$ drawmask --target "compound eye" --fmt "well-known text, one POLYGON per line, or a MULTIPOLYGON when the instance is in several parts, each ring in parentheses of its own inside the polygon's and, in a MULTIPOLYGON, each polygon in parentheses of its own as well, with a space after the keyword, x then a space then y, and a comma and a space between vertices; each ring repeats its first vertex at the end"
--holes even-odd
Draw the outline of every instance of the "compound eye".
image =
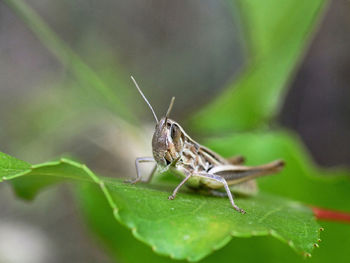
POLYGON ((176 132, 176 128, 175 125, 171 125, 170 130, 170 135, 173 140, 175 137, 176 132))

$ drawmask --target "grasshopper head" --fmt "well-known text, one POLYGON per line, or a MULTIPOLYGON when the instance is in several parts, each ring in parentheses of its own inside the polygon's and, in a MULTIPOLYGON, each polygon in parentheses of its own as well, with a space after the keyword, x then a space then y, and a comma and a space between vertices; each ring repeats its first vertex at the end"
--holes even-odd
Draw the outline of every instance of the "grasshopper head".
POLYGON ((166 118, 162 118, 156 125, 152 140, 152 149, 154 158, 156 162, 165 166, 167 163, 165 156, 168 150, 169 143, 168 132, 168 121, 166 118))
POLYGON ((165 166, 170 164, 180 157, 183 149, 184 141, 184 134, 180 126, 174 121, 164 116, 157 124, 153 135, 152 144, 153 156, 157 163, 165 166))
POLYGON ((157 123, 153 137, 152 142, 152 146, 153 154, 154 158, 158 164, 165 166, 176 163, 177 160, 181 157, 182 153, 184 147, 185 135, 182 128, 174 121, 168 118, 171 110, 174 103, 175 98, 173 97, 171 101, 167 112, 165 116, 157 123))
POLYGON ((165 116, 159 121, 151 105, 146 98, 142 92, 134 78, 131 75, 131 79, 132 79, 136 87, 147 104, 151 110, 155 119, 157 123, 153 137, 152 141, 152 145, 153 155, 156 162, 161 165, 165 166, 171 164, 181 156, 185 136, 183 131, 181 127, 174 121, 168 118, 171 110, 174 103, 175 97, 173 97, 171 101, 167 112, 165 116))

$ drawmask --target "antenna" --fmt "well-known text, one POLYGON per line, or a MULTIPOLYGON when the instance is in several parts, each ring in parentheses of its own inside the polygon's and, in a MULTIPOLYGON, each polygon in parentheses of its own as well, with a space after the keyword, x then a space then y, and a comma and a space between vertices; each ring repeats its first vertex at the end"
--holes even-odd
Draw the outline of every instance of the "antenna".
POLYGON ((166 120, 167 119, 172 109, 174 103, 175 97, 172 97, 169 107, 165 116, 166 120))
POLYGON ((138 85, 136 81, 133 77, 132 75, 131 78, 139 92, 143 98, 144 99, 151 110, 157 123, 159 122, 157 117, 151 105, 141 90, 138 85))

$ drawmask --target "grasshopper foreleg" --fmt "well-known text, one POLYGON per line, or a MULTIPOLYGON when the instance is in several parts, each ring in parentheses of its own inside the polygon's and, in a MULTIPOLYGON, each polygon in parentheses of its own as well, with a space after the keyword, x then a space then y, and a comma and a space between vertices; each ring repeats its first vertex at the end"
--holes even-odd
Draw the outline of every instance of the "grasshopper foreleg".
POLYGON ((139 170, 139 164, 145 162, 155 162, 154 158, 152 157, 139 157, 135 159, 135 164, 137 176, 135 179, 131 180, 127 180, 126 182, 133 184, 137 183, 138 182, 142 179, 142 177, 139 170))
POLYGON ((152 179, 154 174, 157 173, 157 165, 155 165, 153 169, 152 170, 152 171, 149 176, 145 181, 145 183, 150 183, 152 179))
POLYGON ((173 200, 175 198, 178 191, 185 183, 192 175, 192 173, 188 173, 186 177, 183 180, 174 190, 172 194, 172 196, 171 194, 168 198, 169 200, 173 200))

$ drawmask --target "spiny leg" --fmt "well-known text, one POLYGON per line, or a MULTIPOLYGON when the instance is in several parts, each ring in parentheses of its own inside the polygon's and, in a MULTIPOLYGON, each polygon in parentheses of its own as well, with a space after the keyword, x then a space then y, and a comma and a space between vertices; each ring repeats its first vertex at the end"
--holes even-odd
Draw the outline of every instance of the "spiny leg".
POLYGON ((274 161, 263 165, 248 167, 245 168, 248 170, 250 170, 256 172, 257 174, 264 175, 266 174, 279 172, 285 165, 285 162, 281 160, 276 160, 274 161))
POLYGON ((135 159, 135 164, 137 176, 134 180, 128 180, 125 182, 129 183, 134 184, 140 181, 142 178, 140 174, 139 167, 139 163, 148 162, 155 162, 154 158, 152 157, 139 157, 135 159))
POLYGON ((226 191, 231 203, 235 210, 243 214, 247 213, 242 209, 238 207, 235 203, 233 198, 233 194, 232 194, 226 181, 223 177, 222 180, 224 181, 222 181, 224 185, 224 187, 226 191))
POLYGON ((217 175, 218 172, 220 175, 225 175, 225 179, 226 179, 229 185, 233 185, 245 182, 258 177, 279 172, 284 166, 284 162, 280 160, 278 160, 264 165, 254 166, 249 166, 237 165, 230 167, 229 166, 225 169, 221 169, 221 171, 215 171, 211 172, 216 175, 217 175))
POLYGON ((243 214, 246 213, 243 209, 240 208, 235 204, 233 196, 226 181, 223 177, 217 175, 202 173, 195 174, 204 178, 212 179, 222 183, 226 191, 227 195, 228 196, 231 203, 231 204, 235 210, 243 214))
POLYGON ((183 180, 174 190, 172 194, 172 196, 171 194, 168 198, 169 200, 173 200, 175 198, 178 191, 184 184, 192 175, 193 174, 189 173, 188 174, 183 180))

